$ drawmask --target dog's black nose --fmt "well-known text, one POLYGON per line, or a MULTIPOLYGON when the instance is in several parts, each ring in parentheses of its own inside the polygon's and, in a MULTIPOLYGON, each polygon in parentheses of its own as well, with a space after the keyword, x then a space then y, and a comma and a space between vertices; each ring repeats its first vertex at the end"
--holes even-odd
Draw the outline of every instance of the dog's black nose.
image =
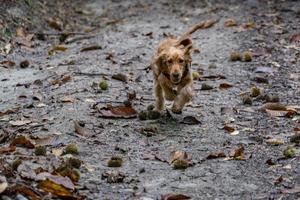
POLYGON ((173 78, 174 78, 178 79, 180 75, 179 73, 174 73, 173 75, 172 73, 173 78))

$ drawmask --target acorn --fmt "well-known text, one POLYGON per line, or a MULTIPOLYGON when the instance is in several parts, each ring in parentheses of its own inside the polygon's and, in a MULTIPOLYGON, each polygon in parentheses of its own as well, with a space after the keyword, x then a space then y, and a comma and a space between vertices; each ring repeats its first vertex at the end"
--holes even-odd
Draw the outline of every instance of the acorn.
POLYGON ((245 51, 243 54, 243 61, 248 62, 252 61, 252 53, 248 51, 245 51))
POLYGON ((121 167, 122 165, 123 160, 121 156, 113 156, 109 159, 111 160, 108 160, 108 164, 107 162, 108 167, 121 167))
POLYGON ((230 60, 233 61, 237 61, 242 60, 242 58, 239 52, 232 52, 230 56, 230 60))
POLYGON ((188 162, 186 160, 182 159, 178 159, 174 161, 173 164, 173 169, 186 169, 188 166, 188 162))
POLYGON ((284 148, 283 155, 287 158, 292 158, 296 156, 296 149, 290 146, 288 146, 285 150, 284 148))
POLYGON ((64 154, 78 154, 78 148, 76 144, 69 144, 69 145, 65 147, 64 152, 64 154))
POLYGON ((103 82, 102 80, 99 84, 99 88, 102 90, 107 90, 108 88, 108 83, 107 82, 103 80, 103 82))
POLYGON ((200 78, 200 74, 197 72, 192 72, 193 81, 194 80, 198 80, 200 78))
POLYGON ((38 156, 45 156, 47 152, 46 146, 37 146, 35 149, 35 155, 38 156))

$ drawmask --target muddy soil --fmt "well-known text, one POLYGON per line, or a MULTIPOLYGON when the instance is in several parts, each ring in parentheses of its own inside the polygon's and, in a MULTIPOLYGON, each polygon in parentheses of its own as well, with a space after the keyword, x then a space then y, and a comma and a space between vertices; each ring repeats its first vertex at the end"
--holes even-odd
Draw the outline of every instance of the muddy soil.
MULTIPOLYGON (((83 36, 75 34, 71 35, 64 41, 59 41, 60 35, 47 35, 44 41, 34 37, 31 49, 14 46, 11 53, 0 56, 0 61, 11 60, 17 64, 10 67, 0 67, 0 111, 17 108, 17 111, 3 115, 0 119, 0 126, 2 131, 11 133, 6 140, 2 141, 1 147, 7 146, 16 135, 38 136, 59 135, 59 142, 49 146, 46 157, 35 157, 32 149, 17 147, 16 152, 1 154, 1 162, 10 164, 19 157, 44 167, 50 165, 55 156, 51 153, 53 149, 61 149, 73 142, 79 147, 79 154, 75 156, 82 161, 80 181, 76 184, 76 193, 91 199, 160 199, 162 195, 170 193, 187 195, 194 199, 298 199, 300 190, 299 147, 289 140, 299 126, 297 114, 290 117, 272 117, 258 109, 267 101, 254 98, 252 105, 243 104, 242 98, 253 86, 257 86, 267 94, 277 96, 283 105, 299 106, 300 48, 299 38, 290 37, 300 33, 300 5, 298 1, 222 1, 109 1, 93 0, 82 3, 78 9, 83 11, 63 20, 64 24, 78 20, 68 31, 82 32, 88 30, 84 35, 89 37, 72 42, 67 39, 83 36), (128 99, 128 93, 136 92, 136 98, 131 102, 134 109, 140 112, 155 102, 152 91, 153 79, 152 74, 147 69, 158 43, 169 33, 179 35, 194 24, 211 19, 219 20, 214 26, 193 33, 194 46, 200 50, 194 53, 192 69, 201 75, 199 80, 195 80, 196 97, 179 116, 166 110, 159 120, 122 119, 108 119, 101 117, 97 109, 109 105, 118 106, 128 99), (168 163, 171 151, 184 151, 191 157, 193 164, 185 170, 176 170, 168 163), (230 54, 234 51, 242 52, 251 51, 253 57, 251 62, 230 61, 230 54), (88 129, 96 134, 92 137, 83 137, 74 132, 74 121, 82 121, 88 129), (125 179, 120 183, 110 183, 103 177, 104 172, 117 171, 124 173, 125 179), (107 167, 107 160, 114 155, 122 155, 124 164, 118 168, 107 167), (150 137, 141 134, 140 129, 150 124, 158 125, 158 132, 150 137), (230 153, 240 146, 244 147, 244 160, 230 158, 230 153), (294 146, 297 155, 292 158, 284 158, 283 151, 289 146, 294 146), (193 125, 181 122, 186 115, 196 117, 202 123, 193 125), (49 55, 49 49, 61 43, 67 50, 49 55), (65 75, 70 75, 72 80, 60 85, 52 82, 65 75), (226 158, 206 159, 212 152, 224 152, 226 158), (112 79, 112 75, 119 73, 129 76, 127 82, 112 79), (223 129, 225 124, 235 127, 239 134, 233 135, 223 129), (30 123, 14 127, 11 121, 30 119, 30 123), (98 85, 101 80, 107 80, 109 90, 99 90, 98 85), (81 52, 81 48, 99 44, 100 49, 81 52), (273 138, 282 140, 284 144, 272 145, 266 141, 273 138), (227 27, 223 24, 229 19, 235 19, 237 26, 227 27), (25 59, 29 61, 29 67, 21 68, 18 64, 25 59), (232 87, 225 89, 219 88, 220 83, 230 83, 232 87), (210 90, 201 90, 203 83, 214 87, 210 90), (261 66, 263 73, 254 73, 261 66)), ((6 177, 10 186, 19 175, 15 174, 12 178, 6 177)), ((34 181, 29 182, 33 187, 37 186, 34 181)), ((167 103, 167 110, 170 110, 171 103, 167 103)), ((10 195, 10 200, 17 197, 10 195)))

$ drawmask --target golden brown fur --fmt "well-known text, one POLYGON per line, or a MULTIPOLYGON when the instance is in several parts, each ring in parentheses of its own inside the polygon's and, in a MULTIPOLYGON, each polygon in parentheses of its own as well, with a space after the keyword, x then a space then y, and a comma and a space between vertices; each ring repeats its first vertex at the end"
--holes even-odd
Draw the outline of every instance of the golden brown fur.
POLYGON ((155 110, 161 112, 164 108, 165 100, 174 101, 172 108, 172 112, 176 113, 180 113, 185 105, 192 99, 193 95, 193 81, 190 68, 192 60, 191 57, 192 41, 189 35, 194 32, 200 28, 201 24, 197 25, 192 27, 185 33, 179 38, 171 37, 164 40, 160 43, 152 62, 151 67, 153 71, 154 77, 154 93, 156 99, 155 110))

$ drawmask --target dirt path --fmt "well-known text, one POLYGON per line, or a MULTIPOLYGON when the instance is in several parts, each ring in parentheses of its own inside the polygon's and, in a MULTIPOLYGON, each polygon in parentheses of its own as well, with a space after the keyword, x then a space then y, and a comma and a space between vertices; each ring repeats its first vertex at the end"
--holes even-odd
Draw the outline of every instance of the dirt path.
MULTIPOLYGON (((89 199, 159 199, 161 195, 169 193, 181 193, 196 199, 295 199, 299 198, 300 177, 299 156, 288 159, 283 158, 282 150, 294 145, 289 139, 300 124, 296 114, 292 117, 272 117, 258 110, 266 101, 255 99, 251 105, 244 105, 240 94, 249 91, 254 84, 269 94, 279 97, 281 104, 299 106, 299 54, 300 50, 299 39, 289 40, 292 35, 299 34, 300 6, 297 1, 291 1, 260 3, 254 0, 249 0, 242 4, 234 2, 225 4, 215 2, 208 5, 197 1, 160 1, 139 3, 139 1, 114 1, 110 3, 98 0, 86 3, 83 8, 87 22, 81 21, 79 30, 91 26, 96 29, 89 33, 90 38, 63 44, 68 50, 48 56, 48 50, 60 41, 54 36, 48 37, 46 41, 35 40, 34 52, 23 49, 14 49, 13 53, 2 57, 1 60, 12 60, 17 63, 25 59, 29 60, 30 66, 24 69, 17 66, 6 68, 0 68, 0 111, 19 107, 18 112, 1 116, 0 125, 2 129, 10 130, 14 135, 0 145, 7 146, 16 134, 38 136, 54 134, 59 135, 59 142, 48 146, 48 155, 44 158, 37 157, 27 161, 37 166, 54 165, 52 149, 61 149, 68 144, 75 143, 79 148, 79 153, 76 157, 84 162, 80 169, 81 177, 76 186, 78 194, 84 195, 89 199), (128 92, 136 91, 136 99, 131 102, 137 111, 145 110, 147 106, 154 103, 152 92, 152 74, 145 71, 158 44, 167 33, 180 34, 190 26, 209 19, 219 19, 213 27, 196 32, 193 36, 195 46, 200 49, 200 53, 194 53, 192 69, 202 74, 200 80, 194 81, 197 94, 192 104, 186 107, 182 115, 163 116, 160 120, 120 119, 103 119, 93 106, 97 101, 100 108, 108 104, 121 105, 127 98, 128 92), (170 152, 175 151, 186 151, 195 164, 184 170, 174 170, 168 162, 170 158, 170 152), (254 57, 251 62, 233 62, 228 59, 233 51, 251 51, 254 57), (88 138, 82 137, 75 133, 73 121, 83 121, 88 129, 96 133, 94 137, 88 138), (102 179, 104 173, 110 171, 119 171, 125 174, 125 178, 122 183, 108 183, 107 179, 102 179), (123 156, 123 165, 119 168, 107 168, 107 159, 116 154, 123 156), (141 134, 139 129, 150 124, 158 126, 158 133, 150 137, 141 134), (244 147, 245 160, 229 159, 230 153, 240 146, 244 147), (202 124, 192 125, 180 123, 185 116, 194 116, 200 120, 202 124), (92 87, 93 83, 97 84, 104 79, 109 83, 108 90, 104 91, 92 87), (64 75, 71 75, 71 80, 59 86, 51 83, 64 75), (115 73, 126 74, 129 78, 127 83, 110 78, 115 73), (222 128, 229 123, 240 132, 236 135, 231 135, 222 128), (214 152, 224 152, 227 158, 205 159, 214 152), (98 44, 102 49, 92 51, 80 52, 81 48, 98 44), (224 22, 231 17, 239 24, 235 27, 225 27, 224 22), (29 119, 30 123, 20 126, 12 126, 11 121, 29 119), (266 142, 273 138, 283 140, 283 145, 271 145, 266 142), (222 83, 230 83, 233 87, 223 90, 218 87, 222 83), (200 90, 203 83, 213 86, 213 90, 200 90), (222 75, 227 79, 212 79, 211 75, 222 75), (258 67, 269 67, 261 69, 266 73, 255 73, 258 67), (102 73, 107 75, 85 75, 81 73, 102 73)), ((18 147, 16 152, 1 155, 4 163, 11 163, 18 157, 33 155, 33 150, 18 147)), ((296 154, 299 155, 299 147, 295 146, 296 154)), ((64 157, 60 157, 55 162, 61 161, 64 157)), ((9 183, 15 177, 7 179, 9 183)))

